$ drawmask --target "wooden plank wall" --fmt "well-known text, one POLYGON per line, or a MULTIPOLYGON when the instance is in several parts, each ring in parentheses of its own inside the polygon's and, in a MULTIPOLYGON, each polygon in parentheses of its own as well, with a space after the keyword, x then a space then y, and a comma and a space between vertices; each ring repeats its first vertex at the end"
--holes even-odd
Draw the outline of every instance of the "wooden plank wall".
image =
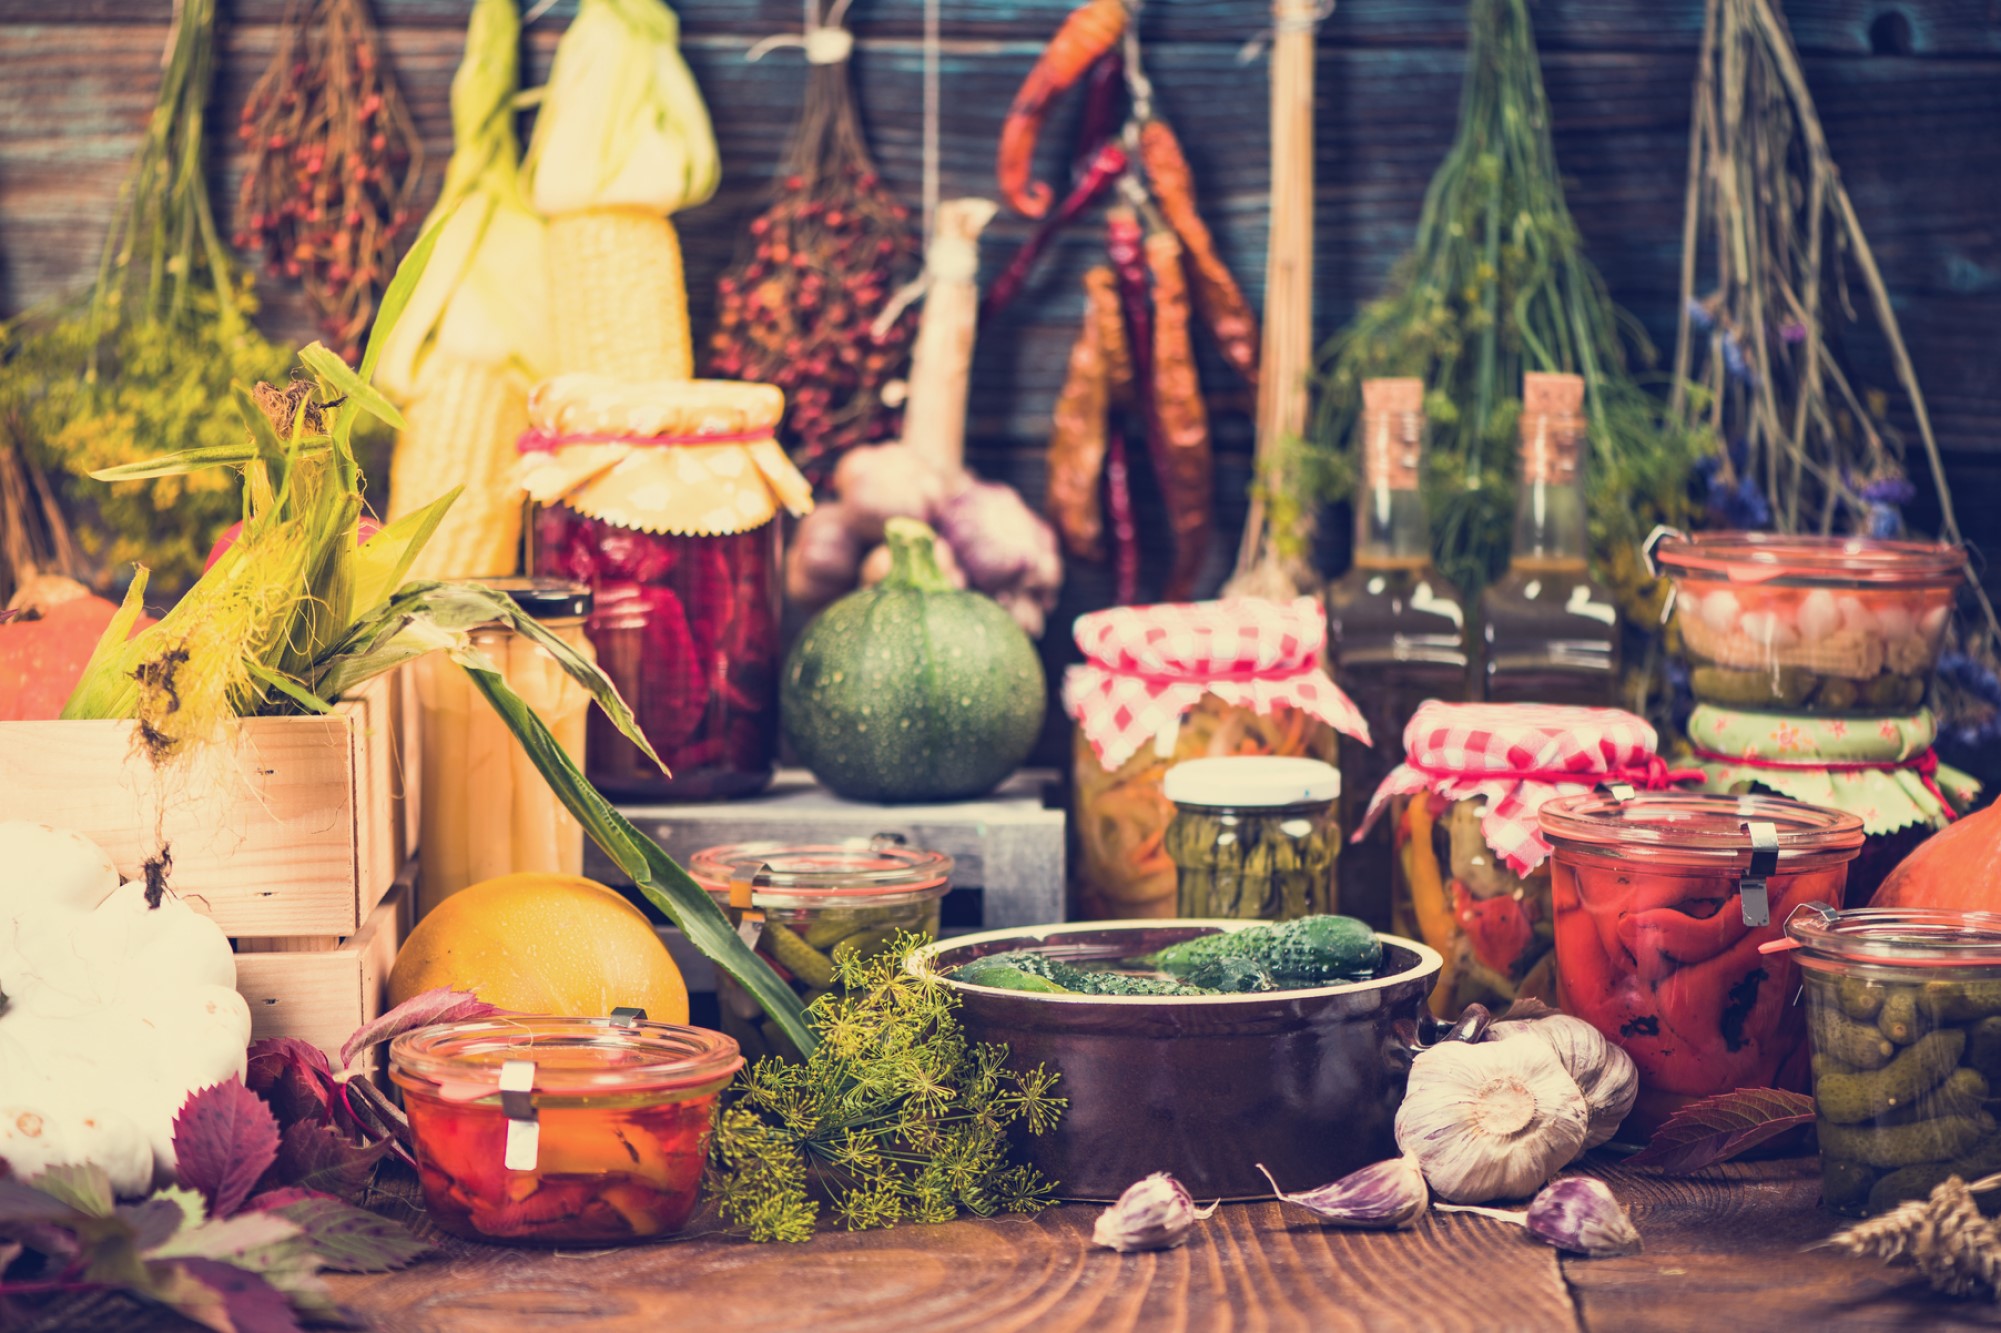
MULTIPOLYGON (((1896 298, 1949 459, 1953 489, 1972 535, 1996 545, 2001 494, 2001 378, 1990 371, 2001 306, 2001 0, 1793 0, 1786 6, 1836 155, 1896 298)), ((169 0, 0 0, 0 311, 13 311, 83 282, 153 90, 169 0)), ((1538 0, 1536 11, 1559 155, 1576 218, 1613 291, 1664 344, 1671 339, 1690 87, 1702 0, 1538 0)), ((1317 316, 1325 333, 1375 290, 1408 240, 1426 182, 1451 137, 1462 64, 1462 0, 1342 0, 1320 35, 1317 316)), ((1270 13, 1265 0, 1148 0, 1142 23, 1160 101, 1181 130, 1227 255, 1255 288, 1263 263, 1267 142, 1264 68, 1239 56, 1270 13)), ((794 0, 687 0, 680 5, 688 57, 714 109, 727 175, 717 200, 681 218, 698 312, 786 144, 803 68, 796 50, 747 64, 751 43, 799 24, 794 0)), ((1102 250, 1092 226, 1063 243, 1013 314, 980 343, 971 421, 974 463, 1041 498, 1039 447, 1078 308, 1077 276, 1102 250)), ((1011 91, 1072 0, 944 0, 944 194, 990 192, 994 140, 1011 91)), ((921 0, 858 0, 856 75, 872 140, 891 180, 914 202, 920 183, 921 0)), ((375 0, 391 59, 430 146, 434 178, 449 149, 447 85, 460 51, 466 0, 375 0)), ((285 0, 223 0, 227 27, 215 122, 222 130, 216 195, 231 200, 239 168, 228 129, 269 51, 285 0)), ((1240 522, 1248 451, 1247 404, 1213 363, 1225 522, 1240 522)), ((530 72, 539 80, 574 0, 564 0, 530 29, 530 72)), ((1075 574, 1056 624, 1105 597, 1103 577, 1088 569, 1075 574)), ((265 292, 273 328, 296 336, 309 326, 275 285, 265 292)), ((1881 347, 1859 338, 1849 348, 1864 380, 1890 383, 1881 347)), ((1066 111, 1053 122, 1043 172, 1055 172, 1071 125, 1066 111)), ((1027 228, 1005 219, 990 232, 989 261, 1003 255, 1027 228)))

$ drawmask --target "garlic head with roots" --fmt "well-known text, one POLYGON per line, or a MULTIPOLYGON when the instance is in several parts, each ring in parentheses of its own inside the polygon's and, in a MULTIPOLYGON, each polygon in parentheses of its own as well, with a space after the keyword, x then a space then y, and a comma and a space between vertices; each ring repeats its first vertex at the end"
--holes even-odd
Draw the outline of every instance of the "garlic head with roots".
POLYGON ((1485 1039, 1490 1041, 1531 1036, 1549 1046, 1584 1095, 1590 1107, 1590 1125, 1582 1150, 1588 1150, 1610 1141, 1634 1105, 1638 1090, 1638 1070, 1631 1056, 1588 1021, 1553 1011, 1537 1017, 1496 1021, 1486 1030, 1485 1039))
POLYGON ((1529 1196, 1580 1152, 1589 1131, 1590 1104, 1553 1051, 1542 1042, 1510 1040, 1473 1043, 1449 1040, 1420 1053, 1413 1061, 1405 1097, 1394 1122, 1398 1149, 1416 1159, 1430 1187, 1441 1198, 1460 1204, 1529 1196))

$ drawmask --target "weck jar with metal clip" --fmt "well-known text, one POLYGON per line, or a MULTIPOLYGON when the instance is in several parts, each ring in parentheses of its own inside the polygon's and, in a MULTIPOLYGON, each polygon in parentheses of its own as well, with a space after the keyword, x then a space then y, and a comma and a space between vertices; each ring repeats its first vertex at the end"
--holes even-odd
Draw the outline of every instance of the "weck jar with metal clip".
POLYGON ((1551 845, 1559 1008, 1590 1022, 1633 1057, 1641 1075, 1641 1095, 1621 1134, 1642 1140, 1670 1114, 1692 1100, 1747 1087, 1807 1087, 1806 1015, 1794 1002, 1801 981, 1792 958, 1760 947, 1780 939, 1780 923, 1801 903, 1841 904, 1849 865, 1863 841, 1862 821, 1854 815, 1764 795, 1720 796, 1663 792, 1573 795, 1543 804, 1538 816, 1542 835, 1551 845))
POLYGON ((692 1216, 698 1201, 712 1120, 721 1091, 744 1062, 735 1041, 719 1032, 647 1021, 633 1009, 602 1019, 510 1015, 438 1024, 398 1036, 389 1047, 390 1077, 402 1091, 427 1208, 435 1224, 456 1235, 489 1242, 610 1244, 643 1240, 676 1231, 692 1216))
MULTIPOLYGON (((954 860, 946 854, 909 847, 898 834, 823 843, 742 842, 704 849, 688 861, 689 872, 731 916, 743 936, 807 1003, 837 988, 837 965, 880 955, 903 933, 937 936, 954 860)), ((774 1054, 797 1057, 795 1047, 767 1019, 760 1004, 732 978, 719 971, 716 982, 723 1026, 751 1059, 774 1054)))

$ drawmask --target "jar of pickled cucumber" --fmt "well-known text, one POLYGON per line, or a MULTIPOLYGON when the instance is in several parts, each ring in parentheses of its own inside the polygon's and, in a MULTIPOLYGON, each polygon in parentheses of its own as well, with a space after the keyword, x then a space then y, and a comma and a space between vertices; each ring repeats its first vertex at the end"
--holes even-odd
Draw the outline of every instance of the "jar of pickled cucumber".
MULTIPOLYGON (((890 948, 900 934, 939 935, 942 897, 950 890, 951 856, 907 846, 897 834, 830 843, 794 844, 772 841, 734 843, 707 849, 692 856, 687 869, 744 930, 755 932, 754 948, 807 1003, 838 988, 841 964, 871 958, 890 948)), ((717 974, 721 1025, 751 1061, 770 1054, 797 1059, 798 1051, 766 1018, 756 999, 725 973, 717 974)))
POLYGON ((1818 901, 1794 909, 1784 929, 1802 973, 1825 1204, 1837 1211, 1856 1215, 1880 1212, 1925 1196, 1952 1174, 1972 1182, 2001 1170, 2001 1133, 1988 1100, 2001 1085, 2001 915, 1933 909, 1871 908, 1840 911, 1818 901))
POLYGON ((1184 918, 1237 918, 1279 920, 1333 912, 1333 875, 1340 840, 1333 806, 1340 793, 1340 773, 1333 765, 1314 759, 1254 755, 1200 759, 1176 765, 1165 773, 1164 793, 1175 808, 1163 841, 1177 872, 1177 916, 1184 918))

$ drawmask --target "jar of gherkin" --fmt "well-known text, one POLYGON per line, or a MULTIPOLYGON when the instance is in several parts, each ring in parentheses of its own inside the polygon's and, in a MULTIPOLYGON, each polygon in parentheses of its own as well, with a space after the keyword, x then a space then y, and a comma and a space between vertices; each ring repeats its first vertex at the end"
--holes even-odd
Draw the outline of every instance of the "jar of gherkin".
MULTIPOLYGON (((890 948, 901 933, 937 936, 954 860, 946 854, 906 846, 897 834, 822 843, 744 842, 704 849, 689 860, 688 870, 753 942, 753 947, 807 1003, 838 988, 838 966, 849 959, 866 960, 890 948)), ((749 1061, 769 1054, 797 1058, 797 1051, 775 1026, 767 1023, 760 1004, 725 973, 717 974, 717 991, 723 1031, 735 1038, 749 1061)))
POLYGON ((1278 756, 1234 756, 1193 760, 1167 770, 1164 793, 1175 808, 1165 833, 1165 848, 1177 871, 1177 915, 1186 918, 1244 918, 1282 920, 1333 911, 1333 874, 1340 841, 1333 807, 1340 790, 1340 771, 1324 761, 1278 756))

